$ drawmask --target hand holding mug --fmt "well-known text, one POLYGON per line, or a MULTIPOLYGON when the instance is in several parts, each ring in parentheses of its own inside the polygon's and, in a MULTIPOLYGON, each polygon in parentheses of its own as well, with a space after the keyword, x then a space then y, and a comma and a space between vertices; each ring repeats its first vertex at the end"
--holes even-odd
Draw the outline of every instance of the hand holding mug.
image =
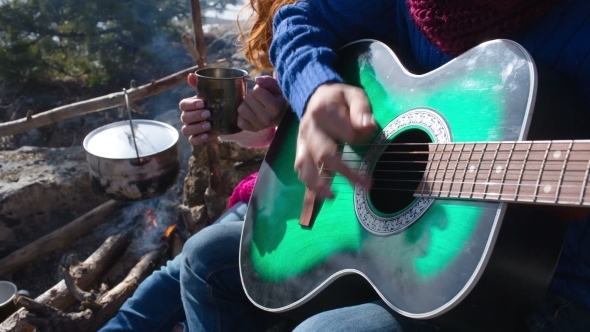
MULTIPOLYGON (((269 76, 262 76, 255 79, 257 84, 251 92, 247 94, 241 103, 237 108, 237 125, 241 130, 252 131, 258 131, 269 127, 278 125, 287 107, 287 101, 283 96, 276 80, 269 76)), ((209 141, 218 137, 219 135, 210 132, 212 111, 205 107, 205 103, 202 98, 194 97, 186 98, 180 101, 179 107, 182 112, 180 118, 184 125, 181 130, 183 134, 188 137, 191 144, 196 145, 209 141)), ((197 76, 194 74, 189 74, 187 78, 189 85, 196 87, 197 83, 197 76)))

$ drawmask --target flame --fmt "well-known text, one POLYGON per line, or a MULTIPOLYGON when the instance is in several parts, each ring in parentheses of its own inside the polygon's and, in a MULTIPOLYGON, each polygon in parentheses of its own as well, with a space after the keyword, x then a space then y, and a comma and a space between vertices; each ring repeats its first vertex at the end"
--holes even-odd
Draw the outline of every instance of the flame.
POLYGON ((158 225, 158 224, 155 211, 151 209, 148 209, 145 213, 144 229, 143 234, 146 235, 153 229, 159 226, 158 225))
POLYGON ((146 217, 148 226, 148 228, 154 227, 157 227, 158 225, 156 218, 156 215, 154 211, 154 210, 149 209, 146 213, 146 217))
MULTIPOLYGON (((145 227, 143 232, 146 236, 152 229, 156 229, 158 234, 159 233, 161 229, 158 229, 158 227, 165 227, 165 224, 159 225, 155 211, 151 209, 148 209, 145 213, 145 227)), ((165 232, 164 233, 164 237, 167 239, 171 236, 174 230, 177 226, 177 223, 166 228, 165 232)))
POLYGON ((165 237, 168 238, 169 238, 172 233, 176 227, 177 225, 175 224, 170 226, 169 226, 166 231, 165 233, 165 237))

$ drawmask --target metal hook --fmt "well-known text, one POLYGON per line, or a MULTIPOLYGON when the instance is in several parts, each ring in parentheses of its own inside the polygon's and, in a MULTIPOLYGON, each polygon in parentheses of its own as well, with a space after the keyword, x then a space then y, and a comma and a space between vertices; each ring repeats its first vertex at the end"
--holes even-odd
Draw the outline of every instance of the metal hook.
POLYGON ((124 87, 123 89, 126 103, 127 115, 129 119, 130 126, 134 145, 138 161, 139 163, 140 159, 140 158, 136 141, 132 120, 130 108, 130 104, 127 91, 124 87))

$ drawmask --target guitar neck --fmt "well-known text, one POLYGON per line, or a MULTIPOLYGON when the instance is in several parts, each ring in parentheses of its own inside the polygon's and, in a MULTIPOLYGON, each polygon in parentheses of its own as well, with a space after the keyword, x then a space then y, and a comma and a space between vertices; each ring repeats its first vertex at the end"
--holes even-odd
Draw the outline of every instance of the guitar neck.
POLYGON ((498 201, 520 203, 556 204, 575 206, 590 206, 590 191, 588 187, 590 164, 590 140, 563 141, 533 141, 470 143, 450 143, 430 144, 428 162, 421 182, 414 195, 418 197, 455 198, 498 201))

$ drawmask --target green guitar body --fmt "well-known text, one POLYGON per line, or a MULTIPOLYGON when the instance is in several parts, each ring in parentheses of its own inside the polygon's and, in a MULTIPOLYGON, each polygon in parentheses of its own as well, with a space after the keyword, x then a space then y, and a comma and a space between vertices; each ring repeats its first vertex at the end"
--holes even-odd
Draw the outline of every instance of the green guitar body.
MULTIPOLYGON (((240 251, 240 266, 243 285, 248 298, 261 309, 302 318, 323 310, 380 299, 402 316, 428 321, 451 330, 508 330, 518 325, 543 296, 554 272, 567 224, 531 207, 486 201, 416 198, 413 193, 425 169, 428 154, 418 154, 409 161, 407 154, 392 153, 404 148, 402 143, 422 143, 512 141, 527 139, 572 138, 571 119, 555 109, 562 101, 541 95, 539 71, 532 58, 520 45, 508 40, 496 40, 481 44, 436 70, 420 75, 410 73, 391 49, 378 41, 362 40, 348 45, 339 51, 338 71, 347 83, 365 89, 379 127, 370 144, 343 147, 342 156, 350 167, 374 178, 373 189, 368 191, 352 186, 340 175, 335 176, 332 186, 336 198, 317 203, 311 227, 299 225, 305 188, 293 169, 299 121, 289 113, 282 122, 260 170, 244 226, 240 251)), ((446 158, 443 154, 430 158, 446 158)))

